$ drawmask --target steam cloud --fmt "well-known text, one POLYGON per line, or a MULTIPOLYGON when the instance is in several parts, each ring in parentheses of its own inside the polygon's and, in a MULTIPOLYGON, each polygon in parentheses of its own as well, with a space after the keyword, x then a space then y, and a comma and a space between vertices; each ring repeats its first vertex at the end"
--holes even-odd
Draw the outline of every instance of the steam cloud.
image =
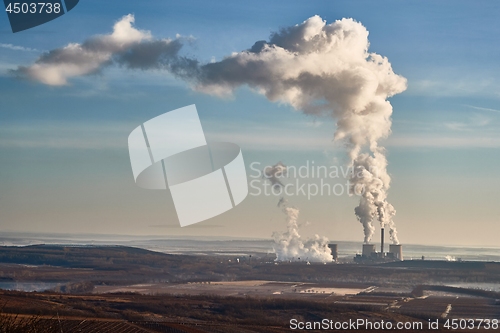
POLYGON ((266 167, 263 172, 263 177, 270 181, 271 185, 275 188, 279 188, 283 186, 283 184, 280 179, 287 175, 287 169, 285 165, 281 162, 279 162, 275 165, 266 167))
POLYGON ((179 52, 183 46, 182 39, 153 39, 150 33, 133 28, 134 17, 129 14, 116 23, 111 34, 92 37, 81 44, 71 44, 44 54, 31 66, 18 68, 14 73, 50 85, 66 85, 68 78, 94 73, 113 62, 128 68, 147 70, 166 70, 175 76, 191 83, 193 89, 215 95, 229 95, 240 86, 246 85, 273 101, 283 102, 307 114, 332 116, 336 121, 334 140, 344 144, 355 172, 351 179, 352 189, 361 194, 359 205, 355 209, 355 214, 364 227, 364 242, 369 242, 374 232, 373 220, 378 220, 381 226, 389 226, 393 243, 398 243, 397 234, 393 220, 396 210, 387 200, 387 192, 390 186, 385 150, 378 143, 390 134, 392 107, 387 98, 406 90, 406 79, 394 73, 387 58, 375 53, 369 53, 368 31, 362 24, 351 19, 344 19, 328 24, 318 16, 313 16, 300 24, 283 29, 271 35, 269 41, 258 41, 249 49, 229 56, 218 62, 203 64, 194 59, 180 56, 179 52))
MULTIPOLYGON (((299 233, 300 228, 298 223, 299 209, 289 206, 286 199, 283 197, 279 200, 278 205, 286 216, 287 226, 287 231, 282 233, 278 232, 273 232, 273 238, 276 245, 275 251, 277 256, 276 261, 300 261, 302 260, 314 262, 330 262, 334 259, 328 246, 329 240, 325 237, 321 237, 316 234, 313 238, 304 240, 299 233)), ((269 180, 274 187, 282 187, 283 185, 280 179, 286 175, 286 167, 281 161, 275 165, 264 170, 264 177, 269 180)))
POLYGON ((343 19, 327 25, 319 16, 313 16, 301 24, 284 29, 272 35, 269 41, 258 41, 249 50, 234 54, 219 62, 201 66, 195 81, 197 89, 208 93, 220 95, 230 94, 237 87, 246 84, 273 101, 285 102, 307 114, 329 115, 338 120, 334 139, 344 143, 355 171, 350 179, 352 186, 362 196, 354 212, 364 228, 364 241, 369 242, 374 232, 373 220, 377 219, 381 226, 388 226, 393 243, 399 243, 393 217, 396 212, 393 206, 387 202, 387 192, 390 186, 390 177, 387 172, 387 162, 384 149, 377 143, 390 134, 392 106, 386 99, 406 89, 406 79, 394 73, 388 59, 375 53, 368 53, 368 32, 364 26, 351 19, 343 19))
POLYGON ((392 242, 398 245, 397 231, 393 219, 396 212, 393 206, 387 202, 387 192, 390 182, 390 177, 387 172, 387 160, 381 149, 374 151, 372 156, 366 153, 360 154, 353 162, 353 172, 350 178, 350 184, 352 193, 360 194, 360 203, 355 209, 355 213, 359 221, 363 224, 365 237, 364 241, 368 244, 373 234, 375 229, 372 223, 373 219, 377 218, 382 228, 388 225, 392 242))
POLYGON ((299 233, 299 227, 298 222, 299 210, 289 206, 285 200, 281 205, 283 211, 286 216, 287 226, 287 231, 282 233, 278 232, 274 232, 273 235, 274 240, 277 246, 275 249, 278 261, 297 261, 304 260, 314 262, 331 262, 333 259, 330 248, 328 246, 329 239, 316 234, 314 238, 303 240, 299 233))
POLYGON ((28 78, 49 85, 58 86, 67 84, 69 78, 100 72, 103 67, 116 63, 132 69, 153 69, 165 68, 173 61, 183 61, 176 55, 183 45, 180 39, 172 40, 168 39, 154 40, 150 32, 135 29, 132 25, 136 19, 130 13, 114 24, 112 34, 94 36, 88 39, 81 44, 72 43, 62 48, 52 50, 39 57, 33 65, 27 67, 19 66, 12 74, 28 78))

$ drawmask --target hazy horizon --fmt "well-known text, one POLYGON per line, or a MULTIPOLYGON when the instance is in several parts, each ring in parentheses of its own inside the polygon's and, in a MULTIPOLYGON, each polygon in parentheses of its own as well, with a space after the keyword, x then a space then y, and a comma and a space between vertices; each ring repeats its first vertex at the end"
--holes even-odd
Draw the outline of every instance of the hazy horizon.
MULTIPOLYGON (((36 243, 28 243, 34 240, 39 240, 41 245, 41 241, 54 240, 49 244, 60 245, 82 245, 80 244, 92 245, 92 242, 111 242, 107 245, 112 245, 112 242, 155 241, 174 241, 181 240, 209 242, 214 241, 228 242, 235 241, 249 241, 247 242, 257 241, 274 242, 272 237, 253 237, 215 236, 191 235, 166 235, 162 236, 156 235, 106 234, 78 233, 71 234, 65 233, 35 233, 10 231, 4 230, 0 239, 0 244, 6 240, 10 240, 15 239, 20 241, 21 243, 26 242, 33 246, 36 243), (65 242, 57 242, 59 241, 67 241, 65 242)), ((475 245, 450 244, 400 243, 404 246, 419 246, 430 247, 453 248, 482 249, 500 249, 500 246, 490 246, 477 244, 475 245)), ((346 243, 363 245, 363 242, 359 240, 342 240, 330 239, 328 243, 346 243)), ((377 245, 377 251, 380 244, 380 238, 376 239, 372 239, 369 243, 377 245)))

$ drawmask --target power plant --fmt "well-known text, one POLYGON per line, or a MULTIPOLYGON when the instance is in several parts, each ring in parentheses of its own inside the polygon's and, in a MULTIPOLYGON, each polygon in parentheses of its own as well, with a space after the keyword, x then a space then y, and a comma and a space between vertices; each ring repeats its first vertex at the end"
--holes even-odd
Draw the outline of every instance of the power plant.
POLYGON ((388 253, 384 252, 384 241, 385 239, 384 228, 381 228, 381 239, 380 252, 376 252, 376 244, 363 244, 362 251, 361 255, 357 254, 354 258, 354 261, 359 263, 376 262, 399 261, 403 260, 402 244, 390 244, 388 253))
MULTIPOLYGON (((354 258, 354 262, 361 263, 378 263, 396 261, 403 261, 403 252, 401 244, 389 244, 389 252, 384 252, 385 246, 385 241, 384 228, 381 228, 381 235, 380 252, 377 252, 376 245, 377 244, 365 243, 362 246, 362 250, 361 254, 357 254, 354 258)), ((338 244, 329 243, 328 248, 330 249, 333 261, 338 262, 338 244)))

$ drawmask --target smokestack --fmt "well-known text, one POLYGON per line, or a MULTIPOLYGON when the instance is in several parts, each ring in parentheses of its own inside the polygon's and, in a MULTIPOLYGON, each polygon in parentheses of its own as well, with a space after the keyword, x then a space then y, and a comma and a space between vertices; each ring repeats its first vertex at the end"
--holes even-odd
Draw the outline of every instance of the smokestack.
POLYGON ((384 254, 384 228, 381 228, 381 255, 383 258, 384 254))

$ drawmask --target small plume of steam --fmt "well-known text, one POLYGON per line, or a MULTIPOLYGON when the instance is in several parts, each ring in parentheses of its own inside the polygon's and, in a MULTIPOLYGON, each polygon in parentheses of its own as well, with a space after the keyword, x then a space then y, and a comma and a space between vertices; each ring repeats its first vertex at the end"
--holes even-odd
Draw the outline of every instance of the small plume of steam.
POLYGON ((285 199, 281 205, 283 211, 286 216, 287 226, 287 232, 274 232, 273 235, 274 241, 276 245, 275 251, 277 256, 276 261, 296 261, 307 260, 311 262, 330 262, 334 259, 328 246, 328 239, 325 237, 321 237, 315 234, 314 238, 303 240, 299 233, 299 227, 298 222, 299 210, 293 207, 289 207, 285 199))
POLYGON ((284 185, 283 184, 280 179, 285 177, 287 174, 287 168, 281 161, 276 164, 272 166, 267 166, 263 171, 263 177, 267 179, 275 189, 280 188, 284 185))
MULTIPOLYGON (((325 237, 321 237, 317 234, 311 239, 302 239, 299 233, 299 226, 298 222, 299 210, 294 207, 290 207, 287 200, 282 196, 277 204, 286 216, 287 228, 287 232, 273 232, 273 238, 276 245, 274 249, 277 256, 276 261, 293 261, 308 260, 314 262, 330 262, 334 259, 328 246, 329 240, 325 237)), ((287 167, 281 162, 276 163, 278 164, 265 168, 263 175, 271 183, 273 187, 279 188, 285 185, 280 180, 286 173, 287 167)))

